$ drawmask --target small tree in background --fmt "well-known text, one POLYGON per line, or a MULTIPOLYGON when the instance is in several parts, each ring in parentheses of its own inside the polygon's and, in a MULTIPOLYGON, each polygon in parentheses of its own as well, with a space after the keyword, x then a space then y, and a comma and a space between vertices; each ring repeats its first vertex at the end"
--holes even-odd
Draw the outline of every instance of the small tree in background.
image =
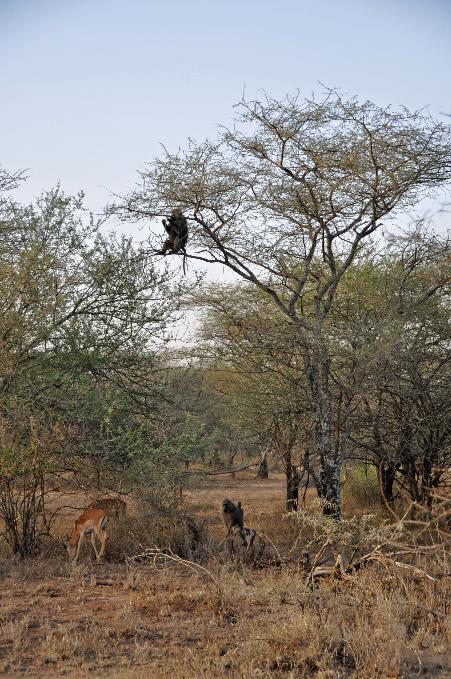
POLYGON ((28 408, 22 409, 19 401, 14 409, 13 422, 9 421, 12 416, 12 412, 0 414, 0 516, 2 527, 0 532, 13 552, 23 558, 30 556, 37 550, 42 536, 48 532, 49 524, 46 512, 46 502, 48 495, 46 478, 62 465, 57 462, 61 455, 67 435, 60 423, 38 411, 32 412, 28 408))
POLYGON ((381 490, 388 503, 394 503, 396 489, 401 488, 405 496, 418 503, 431 506, 433 495, 444 481, 451 462, 449 442, 449 329, 448 325, 449 311, 447 288, 449 277, 449 239, 415 229, 392 241, 383 253, 371 253, 350 272, 335 305, 334 323, 341 340, 338 351, 343 377, 349 384, 353 378, 358 406, 352 416, 350 424, 352 448, 351 456, 372 460, 377 466, 381 490))
POLYGON ((299 486, 311 470, 308 452, 311 447, 312 415, 313 409, 309 399, 303 368, 303 356, 291 324, 282 322, 265 295, 252 286, 229 285, 225 286, 209 286, 195 296, 196 302, 204 311, 196 352, 208 360, 229 406, 234 413, 238 428, 249 433, 262 450, 259 469, 267 467, 267 454, 270 449, 273 458, 282 464, 286 477, 286 498, 288 512, 297 509, 299 486))

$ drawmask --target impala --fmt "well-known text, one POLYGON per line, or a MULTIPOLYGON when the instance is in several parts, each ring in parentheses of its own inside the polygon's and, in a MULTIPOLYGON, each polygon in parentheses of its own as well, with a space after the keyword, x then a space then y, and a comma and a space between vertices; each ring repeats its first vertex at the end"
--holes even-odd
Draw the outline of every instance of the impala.
POLYGON ((97 508, 93 508, 85 510, 75 522, 71 537, 65 545, 68 553, 69 558, 74 563, 77 561, 82 543, 84 537, 90 536, 97 560, 100 560, 104 554, 107 537, 106 527, 108 522, 108 518, 107 514, 103 509, 97 508), (100 552, 98 552, 95 539, 95 535, 100 540, 101 546, 100 552))

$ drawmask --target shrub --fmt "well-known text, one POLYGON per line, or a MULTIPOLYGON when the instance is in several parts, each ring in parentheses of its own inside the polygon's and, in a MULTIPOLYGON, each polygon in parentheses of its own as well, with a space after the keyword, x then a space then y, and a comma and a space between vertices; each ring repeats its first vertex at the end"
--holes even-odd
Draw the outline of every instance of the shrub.
POLYGON ((175 509, 164 509, 143 503, 137 514, 126 517, 117 521, 111 522, 106 552, 107 558, 113 561, 123 561, 125 557, 134 556, 147 547, 156 547, 169 550, 180 557, 189 559, 196 555, 198 557, 207 544, 207 538, 205 526, 189 514, 175 509))
POLYGON ((4 527, 2 534, 13 553, 25 558, 35 553, 39 545, 41 535, 45 532, 45 516, 44 512, 45 498, 45 486, 44 482, 45 474, 51 467, 49 460, 38 450, 32 447, 2 447, 0 454, 0 514, 4 527))

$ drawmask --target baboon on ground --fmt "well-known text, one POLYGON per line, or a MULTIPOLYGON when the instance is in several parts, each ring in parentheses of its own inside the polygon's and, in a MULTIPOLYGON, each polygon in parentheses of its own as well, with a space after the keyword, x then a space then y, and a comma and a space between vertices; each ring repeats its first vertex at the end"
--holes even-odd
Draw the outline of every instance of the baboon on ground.
POLYGON ((243 545, 248 552, 251 549, 255 539, 257 533, 254 529, 248 528, 241 528, 236 525, 233 529, 233 533, 240 537, 243 545))
POLYGON ((118 519, 126 516, 126 503, 122 499, 118 498, 100 498, 100 499, 92 501, 85 510, 94 509, 101 509, 110 517, 114 517, 118 519))
POLYGON ((223 522, 227 529, 227 538, 231 536, 232 529, 236 526, 242 530, 244 527, 244 517, 241 502, 234 503, 228 499, 223 499, 221 510, 221 515, 223 522))

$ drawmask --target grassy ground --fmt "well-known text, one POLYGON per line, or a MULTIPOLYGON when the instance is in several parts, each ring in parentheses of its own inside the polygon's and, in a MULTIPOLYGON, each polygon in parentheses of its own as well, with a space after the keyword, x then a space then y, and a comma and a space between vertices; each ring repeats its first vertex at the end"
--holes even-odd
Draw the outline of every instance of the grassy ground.
MULTIPOLYGON (((92 562, 89 550, 85 550, 79 566, 69 565, 62 547, 52 546, 46 558, 40 557, 22 563, 6 555, 0 560, 0 677, 15 676, 121 677, 125 678, 304 677, 322 679, 389 677, 450 677, 450 667, 447 662, 447 616, 450 606, 447 577, 437 577, 434 581, 414 572, 373 563, 348 580, 322 579, 314 589, 306 585, 306 575, 301 566, 301 555, 307 545, 315 554, 315 525, 283 518, 284 476, 275 474, 267 481, 256 481, 250 473, 240 473, 234 478, 219 476, 199 483, 199 487, 184 494, 184 501, 191 514, 197 517, 204 527, 203 542, 194 556, 211 574, 178 564, 158 569, 144 560, 126 566, 120 558, 120 542, 134 553, 140 552, 139 537, 147 527, 152 531, 152 516, 141 520, 129 517, 125 532, 134 534, 135 543, 124 541, 124 528, 116 527, 116 547, 111 536, 108 561, 100 564, 92 562), (250 563, 240 553, 232 560, 225 553, 218 509, 223 497, 243 501, 246 524, 263 532, 266 546, 264 562, 250 563), (301 540, 296 540, 302 527, 301 540)), ((421 564, 436 576, 443 567, 443 554, 421 564)), ((77 513, 68 511, 61 519, 61 532, 77 513)), ((353 513, 352 497, 345 502, 345 513, 353 513)), ((354 532, 366 523, 349 524, 354 532)), ((314 504, 313 494, 309 494, 307 504, 314 504)), ((332 557, 336 544, 329 549, 332 557)), ((142 543, 150 544, 148 535, 142 543)))

